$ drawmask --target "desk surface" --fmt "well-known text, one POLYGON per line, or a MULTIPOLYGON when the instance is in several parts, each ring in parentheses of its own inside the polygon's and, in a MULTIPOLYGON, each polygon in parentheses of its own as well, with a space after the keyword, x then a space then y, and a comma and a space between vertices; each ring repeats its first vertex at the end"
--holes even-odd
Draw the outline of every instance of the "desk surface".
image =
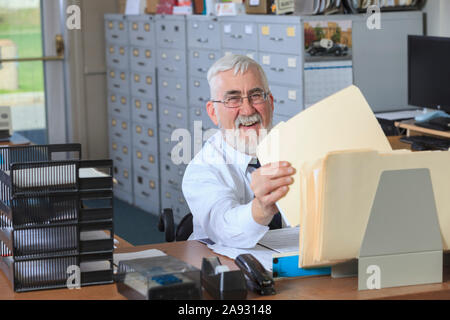
MULTIPOLYGON (((282 299, 286 300, 293 299, 450 299, 450 269, 445 269, 443 283, 402 287, 367 291, 357 291, 357 277, 333 279, 329 276, 317 276, 313 277, 277 280, 275 286, 277 294, 273 296, 259 296, 249 292, 248 299, 282 299)), ((93 299, 107 300, 118 299, 125 299, 117 291, 115 284, 86 287, 76 290, 61 289, 21 293, 13 293, 4 275, 0 271, 0 299, 62 299, 86 300, 93 299)), ((218 256, 204 245, 196 241, 184 241, 186 242, 166 243, 134 247, 122 247, 116 252, 129 252, 155 248, 200 268, 202 257, 218 256)), ((219 256, 222 263, 233 269, 238 269, 232 259, 219 256)))
POLYGON ((13 133, 9 140, 10 141, 0 141, 0 146, 20 146, 29 145, 31 144, 30 140, 29 140, 23 136, 17 133, 13 133))
POLYGON ((412 133, 420 134, 431 135, 439 137, 450 138, 450 131, 442 131, 436 130, 420 127, 415 125, 415 123, 414 119, 410 119, 412 120, 407 120, 399 122, 395 122, 395 126, 401 128, 409 130, 407 134, 408 136, 412 133))

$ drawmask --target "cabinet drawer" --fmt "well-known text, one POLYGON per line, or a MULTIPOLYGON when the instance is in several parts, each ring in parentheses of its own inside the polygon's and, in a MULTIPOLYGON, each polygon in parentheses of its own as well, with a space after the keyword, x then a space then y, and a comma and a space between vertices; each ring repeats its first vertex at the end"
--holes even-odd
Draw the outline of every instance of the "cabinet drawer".
POLYGON ((108 112, 110 116, 114 115, 128 119, 130 118, 130 103, 128 95, 126 95, 120 92, 108 92, 108 112))
POLYGON ((156 98, 156 86, 155 82, 154 73, 144 73, 133 72, 131 75, 131 94, 134 96, 146 98, 156 98))
POLYGON ((164 77, 162 76, 158 78, 159 103, 179 106, 185 108, 187 107, 187 87, 185 78, 178 78, 164 77))
POLYGON ((154 176, 159 178, 159 162, 157 149, 147 148, 149 147, 134 146, 133 163, 135 172, 141 172, 142 174, 154 176))
POLYGON ((129 73, 126 71, 117 69, 109 68, 107 70, 107 77, 108 89, 111 91, 116 91, 128 94, 130 89, 129 80, 129 73))
POLYGON ((130 44, 138 46, 156 46, 156 38, 154 18, 153 16, 144 15, 137 17, 128 16, 128 24, 129 36, 130 44))
POLYGON ((128 41, 127 26, 127 21, 125 20, 125 16, 121 15, 114 15, 105 15, 105 32, 106 42, 109 43, 121 44, 125 45, 128 41))
POLYGON ((206 79, 204 78, 195 78, 191 77, 190 79, 189 77, 189 103, 191 106, 194 105, 206 105, 206 104, 209 100, 210 94, 210 90, 209 85, 206 79))
POLYGON ((160 130, 163 130, 171 133, 173 130, 181 128, 188 129, 188 120, 187 109, 181 108, 165 105, 159 105, 159 126, 160 130))
POLYGON ((259 53, 259 63, 263 68, 265 72, 268 79, 272 82, 285 84, 290 85, 299 86, 300 88, 302 81, 302 67, 301 60, 300 56, 292 55, 287 55, 268 53, 259 53))
POLYGON ((188 46, 193 48, 216 49, 220 48, 220 37, 218 36, 220 33, 220 26, 216 18, 206 21, 192 20, 188 20, 187 25, 188 30, 187 34, 188 40, 188 46))
POLYGON ((199 77, 202 78, 206 78, 207 72, 214 62, 220 58, 220 51, 212 50, 205 50, 191 49, 188 54, 189 58, 189 76, 199 77))
POLYGON ((130 143, 126 143, 121 141, 117 139, 110 139, 109 149, 110 153, 110 156, 113 161, 113 163, 124 167, 132 167, 132 153, 131 155, 132 149, 130 143))
POLYGON ((156 60, 156 50, 151 48, 147 48, 135 46, 131 46, 129 51, 130 61, 130 66, 131 70, 140 73, 154 73, 156 65, 155 58, 156 60))
POLYGON ((169 186, 177 190, 181 191, 181 187, 182 181, 187 165, 183 164, 177 165, 170 161, 165 160, 161 162, 161 183, 164 185, 169 186))
POLYGON ((176 49, 170 49, 162 48, 158 50, 158 70, 159 74, 163 76, 180 77, 186 77, 186 54, 184 50, 176 49))
POLYGON ((132 193, 132 176, 131 167, 122 166, 114 163, 113 168, 113 172, 114 178, 113 180, 114 184, 114 188, 117 188, 132 193))
POLYGON ((300 29, 300 25, 294 24, 258 24, 259 46, 260 51, 284 53, 297 54, 303 50, 302 45, 302 35, 300 29))
POLYGON ((156 124, 151 125, 139 122, 133 122, 133 143, 136 147, 141 148, 147 148, 157 150, 158 146, 158 133, 156 124))
POLYGON ((186 45, 186 33, 185 22, 184 17, 177 17, 158 16, 156 20, 156 30, 158 47, 165 48, 172 48, 185 49, 186 45), (174 18, 179 18, 175 20, 174 18))
POLYGON ((296 87, 288 87, 271 85, 271 91, 274 98, 274 113, 281 115, 290 117, 298 113, 303 110, 303 103, 302 92, 300 88, 296 87))
POLYGON ((199 121, 199 128, 204 131, 214 128, 216 128, 215 124, 213 123, 208 114, 206 110, 206 106, 201 106, 203 107, 190 107, 190 132, 194 134, 194 127, 195 121, 199 121))
POLYGON ((125 143, 129 143, 131 140, 131 124, 129 119, 124 118, 115 116, 116 115, 111 115, 109 119, 110 133, 110 138, 112 139, 119 140, 125 143))
POLYGON ((256 29, 257 25, 255 23, 233 22, 222 22, 221 33, 222 31, 222 48, 228 48, 241 49, 255 51, 257 50, 257 42, 256 29))
POLYGON ((106 58, 107 66, 110 67, 124 70, 128 69, 129 57, 129 48, 123 45, 118 45, 114 44, 110 43, 112 44, 107 44, 107 51, 106 58))
POLYGON ((139 122, 151 124, 156 125, 157 121, 156 104, 154 99, 147 99, 136 97, 134 97, 131 102, 131 110, 132 120, 135 122, 139 122))

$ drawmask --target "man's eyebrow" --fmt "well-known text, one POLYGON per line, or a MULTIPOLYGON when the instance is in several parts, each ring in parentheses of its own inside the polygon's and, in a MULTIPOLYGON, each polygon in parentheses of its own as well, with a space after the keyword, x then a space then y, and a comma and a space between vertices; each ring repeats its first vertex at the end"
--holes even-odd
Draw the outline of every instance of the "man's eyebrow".
POLYGON ((263 92, 265 91, 261 88, 257 87, 258 88, 254 88, 248 91, 248 95, 250 95, 256 92, 263 92))
POLYGON ((229 90, 231 91, 226 91, 224 94, 224 98, 230 95, 241 95, 241 91, 237 90, 229 90))

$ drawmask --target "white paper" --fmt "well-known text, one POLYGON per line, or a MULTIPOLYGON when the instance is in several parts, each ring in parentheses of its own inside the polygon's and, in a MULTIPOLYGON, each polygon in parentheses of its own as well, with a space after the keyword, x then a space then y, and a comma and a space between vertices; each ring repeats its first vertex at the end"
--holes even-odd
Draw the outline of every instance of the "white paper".
POLYGON ((265 54, 262 58, 262 63, 266 65, 270 65, 270 56, 266 55, 265 54))
POLYGON ((224 33, 230 33, 231 31, 231 25, 224 25, 224 33))
POLYGON ((298 59, 294 58, 288 58, 288 67, 292 68, 296 68, 296 60, 298 59))
POLYGON ((390 120, 399 120, 410 119, 414 118, 418 115, 423 114, 423 110, 407 110, 403 111, 388 112, 380 113, 375 113, 375 117, 390 120))
POLYGON ((125 12, 126 15, 133 15, 144 14, 145 12, 146 2, 143 0, 127 0, 125 12))
POLYGON ((275 251, 280 253, 297 252, 299 251, 299 227, 294 227, 292 228, 284 228, 273 230, 269 230, 264 236, 258 243, 275 251))
POLYGON ((247 249, 240 249, 222 246, 217 244, 212 245, 208 245, 209 248, 218 254, 226 256, 232 259, 236 259, 237 255, 248 253, 252 254, 263 266, 267 270, 271 272, 272 270, 272 256, 275 252, 274 251, 259 245, 257 245, 253 248, 247 249))
POLYGON ((248 34, 253 34, 253 26, 251 25, 245 25, 245 33, 248 34))
POLYGON ((295 101, 297 100, 296 90, 288 90, 288 99, 295 101))

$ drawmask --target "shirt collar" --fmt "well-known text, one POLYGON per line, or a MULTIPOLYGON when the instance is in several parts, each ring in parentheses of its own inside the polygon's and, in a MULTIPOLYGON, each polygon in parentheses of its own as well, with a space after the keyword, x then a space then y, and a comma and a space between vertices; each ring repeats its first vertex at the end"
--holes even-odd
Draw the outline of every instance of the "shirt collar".
POLYGON ((249 163, 257 163, 257 158, 254 157, 250 155, 243 153, 242 153, 235 149, 226 142, 224 138, 220 132, 218 133, 221 134, 220 140, 220 144, 221 142, 224 153, 224 155, 226 158, 227 163, 234 164, 237 166, 245 173, 248 167, 249 163))

